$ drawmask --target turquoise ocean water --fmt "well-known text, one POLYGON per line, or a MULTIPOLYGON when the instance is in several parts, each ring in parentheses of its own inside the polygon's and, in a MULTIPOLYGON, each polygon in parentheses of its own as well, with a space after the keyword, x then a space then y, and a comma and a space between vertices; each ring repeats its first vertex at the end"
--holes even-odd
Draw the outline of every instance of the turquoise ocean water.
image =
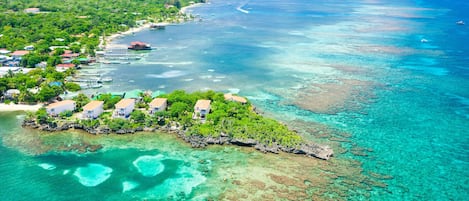
MULTIPOLYGON (((163 31, 144 31, 115 40, 114 44, 127 44, 136 40, 150 43, 157 49, 144 53, 143 59, 128 65, 104 65, 91 69, 113 77, 114 82, 100 91, 121 91, 135 88, 168 91, 181 88, 192 91, 209 89, 238 93, 249 98, 266 115, 284 122, 298 130, 307 131, 305 137, 325 143, 339 141, 344 150, 336 155, 337 161, 355 160, 361 163, 358 174, 380 177, 385 186, 368 188, 348 186, 348 194, 340 195, 350 200, 467 200, 469 196, 469 138, 467 134, 469 129, 469 47, 466 41, 469 34, 469 25, 455 25, 458 20, 469 22, 469 3, 446 1, 375 0, 361 1, 313 1, 303 0, 281 1, 223 1, 216 0, 188 10, 203 20, 168 27, 163 31), (313 130, 319 125, 334 133, 346 133, 345 138, 338 140, 333 137, 320 138, 320 132, 313 130)), ((0 115, 0 133, 2 137, 0 178, 7 183, 0 191, 4 200, 26 200, 35 199, 64 200, 89 199, 93 200, 138 199, 148 198, 174 200, 203 200, 207 197, 215 197, 233 188, 229 184, 212 182, 225 176, 219 169, 230 167, 233 173, 253 170, 249 159, 263 156, 245 149, 217 147, 205 150, 193 150, 171 137, 157 136, 138 141, 118 138, 116 143, 107 142, 104 150, 94 154, 74 154, 54 153, 34 155, 23 144, 33 144, 34 140, 27 139, 31 132, 19 128, 20 115, 15 113, 0 115)), ((63 144, 75 142, 87 137, 74 136, 63 144)), ((271 168, 273 174, 283 170, 271 168)), ((341 177, 334 179, 340 187, 341 177)))

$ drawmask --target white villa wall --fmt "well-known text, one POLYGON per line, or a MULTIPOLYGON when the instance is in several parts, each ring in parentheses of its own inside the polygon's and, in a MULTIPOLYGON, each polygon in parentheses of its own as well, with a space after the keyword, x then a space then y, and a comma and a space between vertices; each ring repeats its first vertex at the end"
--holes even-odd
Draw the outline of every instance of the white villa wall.
POLYGON ((73 103, 69 103, 71 104, 66 104, 58 106, 51 108, 46 108, 47 113, 50 115, 57 115, 61 113, 61 112, 68 111, 73 111, 75 108, 75 104, 73 103))

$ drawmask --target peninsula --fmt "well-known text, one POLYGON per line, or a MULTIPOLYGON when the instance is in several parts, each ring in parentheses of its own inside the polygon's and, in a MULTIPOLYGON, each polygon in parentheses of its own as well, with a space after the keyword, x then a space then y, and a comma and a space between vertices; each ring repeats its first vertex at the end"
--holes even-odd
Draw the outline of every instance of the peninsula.
POLYGON ((140 97, 133 99, 105 94, 98 96, 96 100, 90 100, 86 95, 80 94, 72 100, 58 101, 40 109, 35 113, 29 113, 22 126, 48 131, 59 131, 71 129, 80 129, 92 134, 107 134, 111 133, 126 134, 142 131, 160 131, 168 133, 173 133, 196 148, 204 147, 211 144, 249 146, 263 152, 279 153, 281 151, 289 153, 300 154, 327 160, 334 154, 329 146, 323 146, 308 142, 297 133, 290 130, 284 125, 276 121, 262 116, 257 113, 255 108, 246 98, 234 95, 211 91, 188 93, 180 89, 168 94, 153 97, 148 93, 141 93, 140 97))
POLYGON ((189 93, 179 90, 153 98, 150 94, 142 94, 139 98, 127 99, 109 94, 101 94, 92 101, 85 94, 80 94, 71 100, 65 100, 64 94, 79 91, 85 87, 96 88, 100 84, 84 85, 74 76, 81 65, 87 65, 96 61, 96 54, 117 36, 146 28, 153 23, 184 21, 191 16, 178 9, 186 6, 204 2, 204 0, 192 1, 179 0, 142 5, 133 1, 111 4, 107 1, 88 0, 69 5, 65 5, 56 0, 48 1, 31 2, 19 5, 8 1, 0 10, 0 61, 3 67, 0 79, 0 101, 5 103, 5 108, 11 102, 23 104, 38 105, 29 107, 14 107, 38 111, 28 114, 23 126, 49 131, 57 131, 71 129, 80 129, 93 134, 101 134, 114 133, 123 134, 141 131, 161 131, 174 133, 194 147, 204 147, 211 144, 229 144, 252 147, 263 152, 277 153, 281 151, 291 153, 300 154, 328 160, 333 154, 332 149, 327 146, 322 146, 306 141, 297 133, 288 129, 285 125, 257 114, 254 106, 244 97, 211 91, 189 93), (48 105, 39 109, 41 104, 48 105))

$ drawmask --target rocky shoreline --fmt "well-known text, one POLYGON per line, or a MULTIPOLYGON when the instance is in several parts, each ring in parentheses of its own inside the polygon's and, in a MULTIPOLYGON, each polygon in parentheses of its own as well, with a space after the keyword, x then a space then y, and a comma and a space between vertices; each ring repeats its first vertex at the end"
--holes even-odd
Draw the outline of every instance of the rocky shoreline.
POLYGON ((158 131, 175 134, 180 138, 191 145, 194 148, 203 148, 209 145, 234 145, 248 147, 252 147, 264 153, 273 153, 277 154, 281 152, 296 154, 327 160, 333 156, 333 150, 328 146, 320 145, 313 143, 303 143, 294 147, 287 147, 274 143, 270 145, 263 144, 253 139, 238 139, 230 138, 226 133, 221 133, 219 137, 207 137, 199 135, 192 135, 188 136, 181 126, 164 126, 157 128, 140 127, 133 129, 122 129, 114 131, 104 126, 100 126, 96 128, 87 127, 77 123, 68 122, 58 125, 56 123, 46 124, 38 124, 33 120, 24 120, 21 126, 25 127, 37 129, 50 132, 61 131, 72 129, 82 130, 92 134, 108 134, 112 133, 121 134, 131 134, 136 132, 147 131, 147 132, 158 131))

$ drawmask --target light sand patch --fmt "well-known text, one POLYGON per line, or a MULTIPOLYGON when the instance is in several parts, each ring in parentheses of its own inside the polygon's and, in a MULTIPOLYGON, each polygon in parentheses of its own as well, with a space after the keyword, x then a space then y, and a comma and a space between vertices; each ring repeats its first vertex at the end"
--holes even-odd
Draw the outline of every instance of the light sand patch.
POLYGON ((15 104, 11 103, 11 104, 0 103, 0 112, 13 111, 36 111, 43 106, 41 105, 43 104, 31 105, 19 104, 15 104))

